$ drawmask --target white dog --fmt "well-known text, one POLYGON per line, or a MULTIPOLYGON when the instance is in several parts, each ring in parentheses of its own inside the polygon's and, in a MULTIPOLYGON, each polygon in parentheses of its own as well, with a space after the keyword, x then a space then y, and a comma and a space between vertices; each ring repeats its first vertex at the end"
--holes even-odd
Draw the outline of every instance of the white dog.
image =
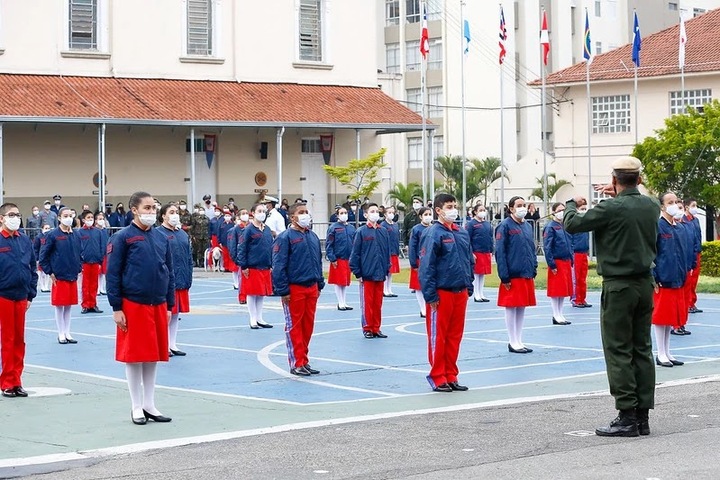
POLYGON ((212 267, 212 272, 219 272, 223 269, 222 253, 222 249, 219 247, 215 247, 211 249, 212 267))

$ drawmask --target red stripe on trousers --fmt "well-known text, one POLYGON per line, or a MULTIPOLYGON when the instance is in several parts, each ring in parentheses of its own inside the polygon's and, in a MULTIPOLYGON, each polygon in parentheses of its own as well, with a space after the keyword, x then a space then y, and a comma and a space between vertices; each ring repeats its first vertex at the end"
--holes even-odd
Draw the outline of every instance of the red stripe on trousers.
POLYGON ((0 297, 0 337, 1 343, 0 347, 2 367, 0 374, 0 388, 7 389, 22 386, 21 377, 24 368, 25 346, 24 336, 25 326, 25 315, 27 308, 27 300, 14 301, 0 297))
POLYGON ((285 329, 287 346, 289 350, 288 355, 289 362, 291 367, 300 367, 309 364, 308 355, 309 345, 314 328, 315 316, 317 304, 320 293, 317 285, 307 287, 299 285, 290 284, 290 298, 288 306, 290 314, 290 321, 286 323, 285 329), (291 363, 294 357, 294 364, 291 363))
POLYGON ((81 308, 93 308, 97 306, 97 295, 100 270, 101 264, 94 264, 82 263, 82 297, 81 308))
POLYGON ((427 379, 435 386, 448 382, 457 382, 459 372, 457 364, 461 340, 463 335, 468 297, 467 290, 456 293, 444 290, 438 290, 439 301, 436 312, 433 312, 430 305, 426 305, 426 325, 428 336, 428 357, 431 368, 427 379))
POLYGON ((574 303, 578 304, 582 304, 586 303, 587 287, 588 261, 588 254, 584 253, 574 253, 575 297, 574 303))
POLYGON ((384 281, 380 281, 362 280, 363 310, 363 331, 376 333, 380 331, 381 327, 381 314, 383 298, 384 281))
POLYGON ((686 286, 686 301, 689 307, 695 307, 697 300, 697 296, 696 292, 699 279, 701 262, 701 254, 696 254, 697 261, 697 265, 695 269, 688 276, 685 284, 686 286))

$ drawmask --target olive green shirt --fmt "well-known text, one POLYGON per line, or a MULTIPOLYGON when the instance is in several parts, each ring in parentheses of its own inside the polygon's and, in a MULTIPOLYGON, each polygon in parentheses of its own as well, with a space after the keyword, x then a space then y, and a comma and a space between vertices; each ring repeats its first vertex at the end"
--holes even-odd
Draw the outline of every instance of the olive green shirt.
POLYGON ((593 231, 597 254, 598 274, 604 277, 620 277, 649 275, 656 256, 656 245, 660 212, 660 206, 655 200, 640 193, 637 188, 626 188, 614 198, 602 201, 595 207, 582 214, 578 213, 577 206, 573 200, 567 201, 563 223, 567 232, 572 234, 593 231))

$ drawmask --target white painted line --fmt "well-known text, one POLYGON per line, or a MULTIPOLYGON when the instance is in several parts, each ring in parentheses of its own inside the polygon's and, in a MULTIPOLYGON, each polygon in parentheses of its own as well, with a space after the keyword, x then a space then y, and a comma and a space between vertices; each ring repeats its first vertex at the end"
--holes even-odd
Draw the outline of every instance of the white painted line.
POLYGON ((533 367, 564 364, 580 362, 603 360, 605 357, 591 357, 589 358, 577 359, 543 362, 519 365, 515 365, 503 367, 498 367, 492 368, 463 371, 459 372, 464 375, 471 374, 502 371, 507 370, 521 369, 533 367))

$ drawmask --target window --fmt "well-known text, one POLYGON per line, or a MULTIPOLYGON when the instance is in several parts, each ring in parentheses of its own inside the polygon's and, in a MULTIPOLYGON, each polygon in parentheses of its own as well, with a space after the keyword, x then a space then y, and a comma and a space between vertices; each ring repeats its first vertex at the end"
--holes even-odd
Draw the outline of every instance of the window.
POLYGON ((187 55, 211 56, 214 54, 213 35, 213 9, 212 0, 187 0, 187 55))
POLYGON ((422 106, 421 89, 418 88, 414 89, 408 89, 406 93, 406 97, 407 101, 406 106, 410 109, 414 111, 415 113, 422 114, 422 106))
POLYGON ((406 42, 406 71, 419 71, 421 66, 420 41, 418 40, 416 41, 410 41, 406 42))
POLYGON ((592 104, 593 133, 625 133, 630 132, 630 95, 612 95, 608 96, 592 97, 592 104))
POLYGON ((575 35, 576 33, 576 25, 577 21, 576 8, 575 6, 571 6, 571 35, 575 35))
POLYGON ((69 0, 69 49, 74 50, 98 50, 98 0, 69 0))
MULTIPOLYGON (((428 70, 442 70, 443 66, 443 56, 442 39, 430 39, 429 42, 428 65, 428 70)), ((419 52, 419 42, 418 45, 418 55, 421 56, 419 52)))
POLYGON ((693 8, 693 17, 696 17, 705 13, 706 11, 706 9, 698 8, 693 8))
POLYGON ((444 136, 433 136, 433 155, 436 159, 439 156, 445 156, 444 141, 444 136))
POLYGON ((301 153, 322 153, 321 144, 320 139, 302 139, 301 144, 301 153))
MULTIPOLYGON (((697 90, 685 90, 685 106, 689 106, 698 109, 703 107, 712 101, 712 89, 701 89, 697 90)), ((672 91, 670 94, 670 114, 673 115, 683 113, 687 110, 683 106, 681 91, 672 91)))
POLYGON ((443 87, 432 87, 427 89, 428 101, 428 117, 433 118, 442 118, 444 115, 444 102, 443 87))
POLYGON ((519 2, 515 0, 514 5, 514 14, 513 18, 514 22, 514 28, 515 30, 519 30, 519 22, 520 18, 519 7, 519 2))
POLYGON ((595 43, 595 54, 598 55, 602 53, 602 42, 598 41, 596 42, 595 43))
POLYGON ((668 5, 668 9, 672 11, 677 11, 678 9, 678 3, 676 2, 669 2, 668 5))
POLYGON ((322 37, 322 0, 300 0, 299 25, 299 59, 303 61, 319 62, 323 62, 322 37))
POLYGON ((442 18, 442 8, 443 0, 427 0, 427 11, 428 21, 439 20, 442 18))
POLYGON ((399 19, 400 15, 399 8, 399 0, 386 0, 385 4, 386 6, 385 10, 386 12, 386 25, 399 25, 399 19))
POLYGON ((386 73, 400 73, 401 66, 400 51, 400 47, 399 43, 394 43, 390 44, 386 44, 386 73))
POLYGON ((421 169, 423 165, 422 142, 422 137, 415 137, 413 138, 408 138, 408 168, 421 169))
POLYGON ((605 199, 612 198, 612 197, 606 194, 599 191, 595 191, 594 188, 592 192, 592 197, 591 201, 592 205, 597 205, 600 201, 605 199))
POLYGON ((600 0, 596 0, 594 3, 595 15, 595 17, 601 17, 601 2, 600 0))
POLYGON ((420 22, 422 18, 422 14, 419 0, 406 0, 406 19, 407 23, 416 23, 420 22))

